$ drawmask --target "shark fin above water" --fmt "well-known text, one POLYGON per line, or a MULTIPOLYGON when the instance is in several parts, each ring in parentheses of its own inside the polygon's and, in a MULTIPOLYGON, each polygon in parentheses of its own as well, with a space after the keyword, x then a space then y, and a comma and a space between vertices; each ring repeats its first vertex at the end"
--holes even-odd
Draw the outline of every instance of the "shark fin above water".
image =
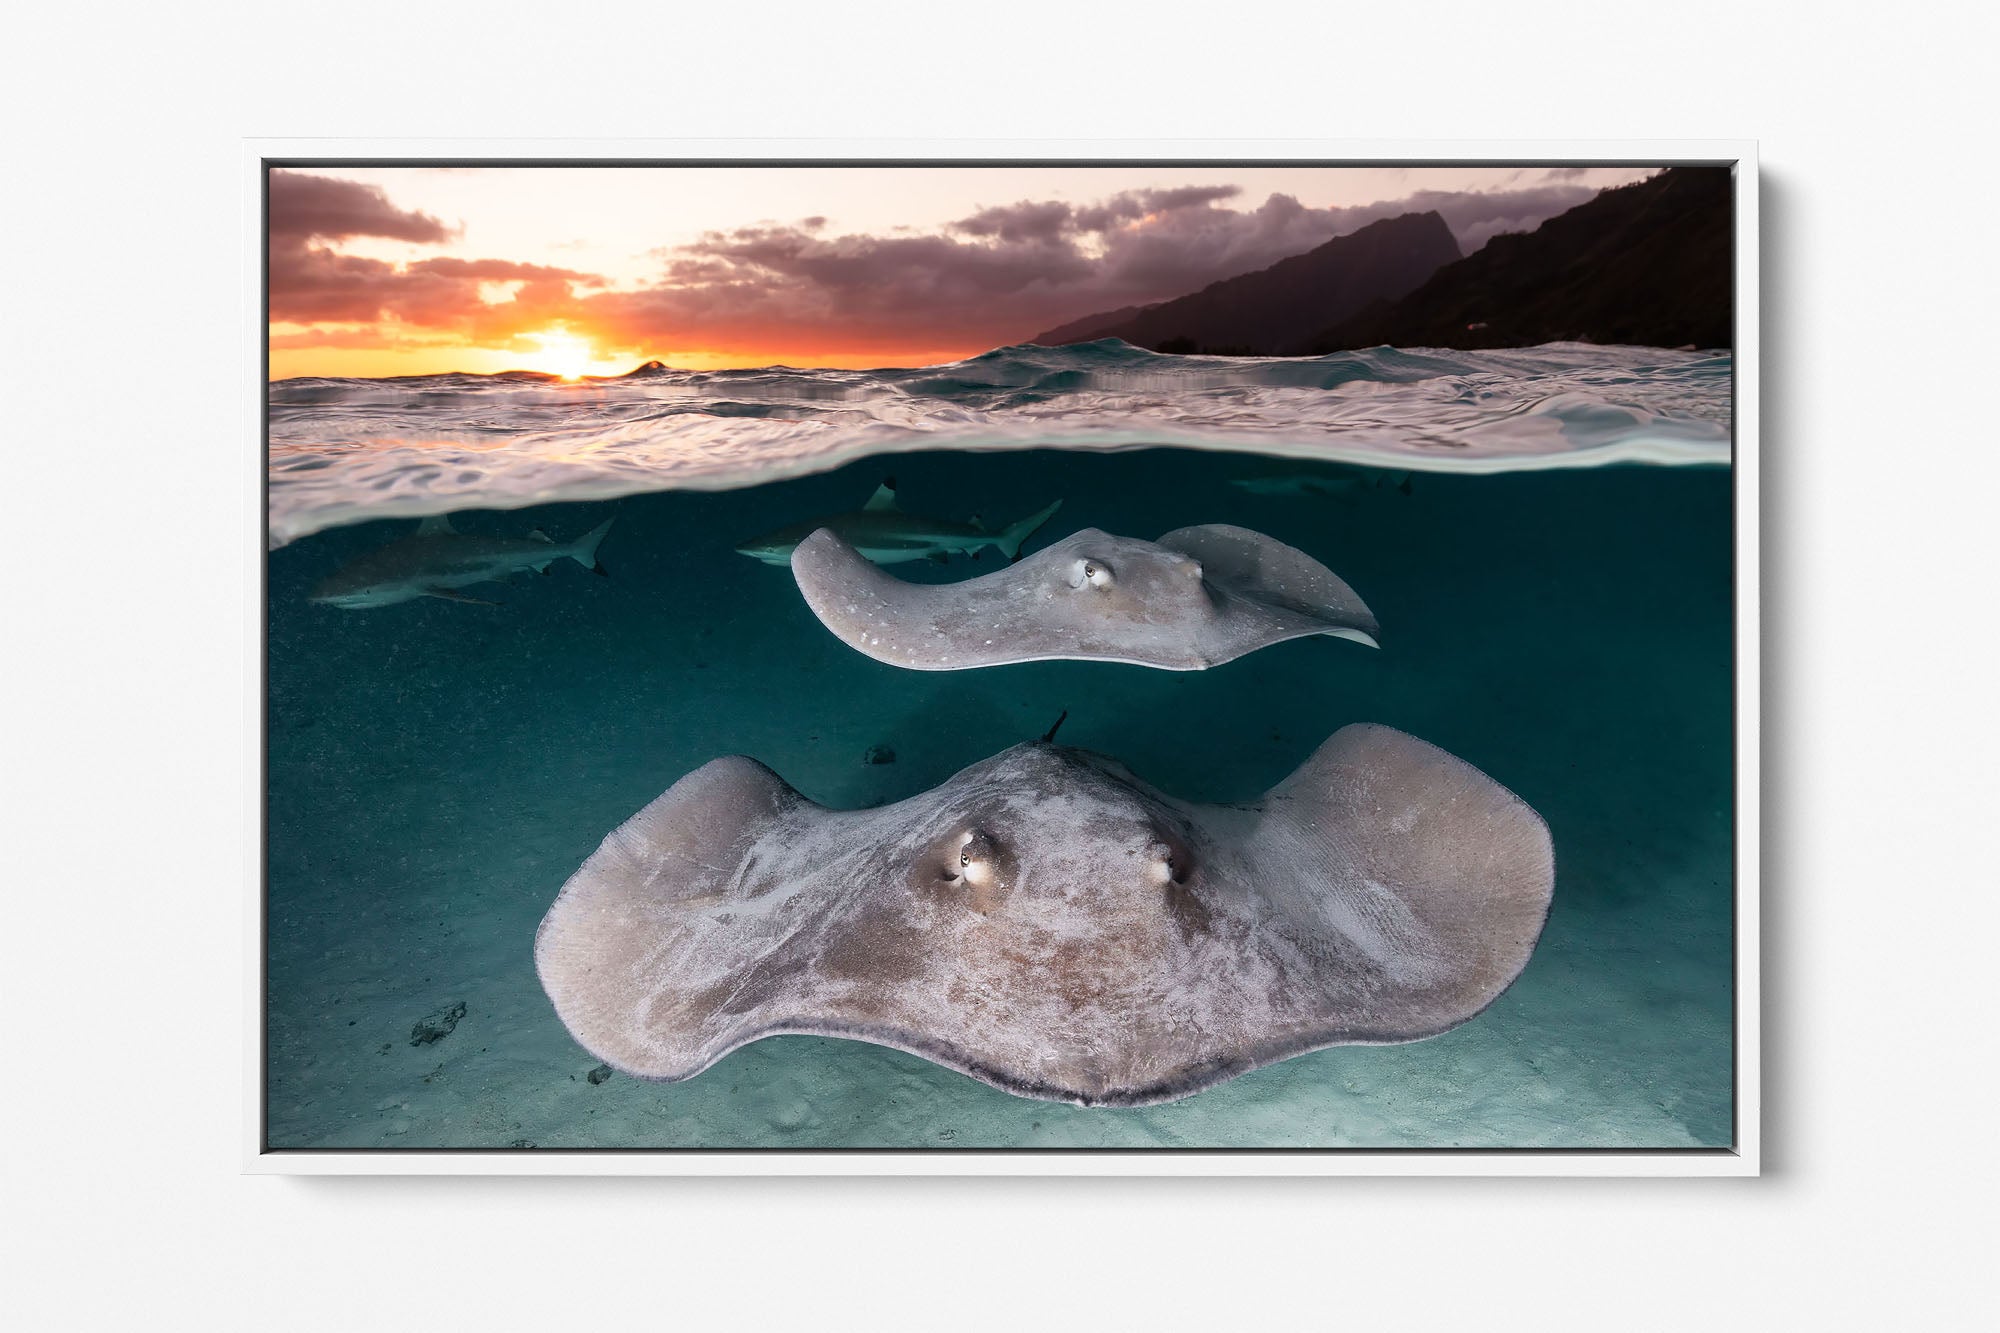
POLYGON ((448 515, 434 515, 423 518, 420 522, 416 536, 456 535, 456 530, 452 525, 448 515))

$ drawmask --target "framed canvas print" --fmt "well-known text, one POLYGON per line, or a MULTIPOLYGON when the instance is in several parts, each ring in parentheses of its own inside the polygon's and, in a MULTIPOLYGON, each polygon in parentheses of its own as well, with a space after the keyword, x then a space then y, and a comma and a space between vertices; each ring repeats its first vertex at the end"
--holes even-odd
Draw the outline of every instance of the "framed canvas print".
POLYGON ((1756 1171, 1755 161, 1747 144, 254 144, 247 162, 252 462, 264 495, 260 867, 251 899, 249 1162, 254 1171, 1749 1173, 1756 1171))

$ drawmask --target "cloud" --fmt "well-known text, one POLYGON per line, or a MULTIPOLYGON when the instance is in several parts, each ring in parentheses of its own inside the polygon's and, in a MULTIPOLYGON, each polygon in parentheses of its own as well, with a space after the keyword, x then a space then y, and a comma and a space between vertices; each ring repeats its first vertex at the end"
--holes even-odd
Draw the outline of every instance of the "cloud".
POLYGON ((451 233, 439 219, 425 213, 396 209, 381 188, 344 180, 276 169, 270 173, 268 200, 269 232, 273 242, 333 241, 357 237, 375 237, 436 244, 450 239, 451 233))
POLYGON ((506 329, 561 320, 573 311, 580 290, 603 285, 601 279, 573 270, 499 260, 472 261, 436 258, 401 266, 310 245, 280 250, 274 241, 270 269, 270 319, 302 325, 367 323, 386 320, 432 329, 451 330, 475 339, 506 329), (510 301, 489 303, 482 296, 483 283, 521 282, 510 301))
POLYGON ((290 171, 273 171, 269 197, 269 314, 272 321, 303 325, 392 323, 452 332, 473 341, 509 337, 523 328, 564 318, 581 291, 603 287, 603 279, 576 270, 493 259, 430 258, 401 265, 341 252, 325 243, 367 237, 440 245, 455 234, 434 216, 396 208, 379 187, 290 171), (511 301, 490 303, 481 296, 483 283, 520 283, 511 301))
POLYGON ((995 238, 1010 244, 1036 242, 1052 244, 1075 229, 1074 211, 1067 202, 1023 202, 1012 205, 986 208, 969 217, 950 224, 951 230, 976 237, 995 238))
POLYGON ((650 252, 660 266, 650 286, 615 291, 599 276, 571 269, 497 259, 426 258, 398 264, 341 251, 340 242, 365 236, 436 246, 454 235, 438 217, 397 207, 378 187, 294 172, 272 173, 270 291, 272 320, 300 326, 336 326, 358 340, 357 326, 377 325, 384 339, 451 335, 481 346, 509 345, 523 332, 562 322, 609 350, 665 354, 682 351, 771 358, 987 349, 1096 312, 1172 298, 1306 251, 1376 220, 1414 211, 1438 211, 1469 253, 1500 232, 1524 230, 1593 196, 1592 187, 1560 179, 1488 191, 1426 191, 1354 208, 1313 208, 1277 192, 1250 208, 1235 185, 1125 191, 1085 203, 1031 199, 980 208, 941 227, 855 234, 830 233, 826 217, 735 226, 650 252), (509 289, 512 300, 486 300, 509 289))
POLYGON ((1597 191, 1584 185, 1545 183, 1519 189, 1472 192, 1420 191, 1400 199, 1350 208, 1311 208, 1286 194, 1272 194, 1253 209, 1222 207, 1242 195, 1235 185, 1128 191, 1082 206, 1054 200, 1025 200, 980 209, 931 233, 825 235, 823 218, 795 225, 767 223, 708 233, 695 242, 653 252, 663 263, 658 283, 641 290, 591 295, 578 308, 586 324, 618 347, 688 348, 747 353, 773 348, 995 346, 1092 312, 1167 299, 1295 255, 1377 220, 1414 211, 1438 210, 1468 253, 1499 232, 1526 229, 1591 197, 1597 191))

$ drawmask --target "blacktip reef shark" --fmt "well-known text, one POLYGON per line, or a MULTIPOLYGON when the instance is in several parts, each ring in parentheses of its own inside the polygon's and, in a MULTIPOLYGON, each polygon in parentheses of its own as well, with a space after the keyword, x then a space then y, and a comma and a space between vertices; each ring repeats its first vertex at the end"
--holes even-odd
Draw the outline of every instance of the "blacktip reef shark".
POLYGON ((807 537, 821 529, 830 529, 869 561, 879 565, 926 559, 942 562, 953 552, 977 558, 986 547, 997 548, 1009 561, 1018 559, 1022 543, 1055 514, 1063 502, 1058 499, 1034 514, 998 531, 987 530, 976 515, 967 522, 911 515, 897 504, 894 478, 886 479, 862 509, 791 525, 737 546, 736 551, 768 564, 789 567, 793 550, 807 537))
POLYGON ((483 582, 500 581, 529 568, 544 574, 557 559, 568 558, 600 575, 606 574, 595 553, 614 520, 608 519, 571 544, 558 544, 537 528, 526 539, 460 534, 445 515, 424 518, 414 533, 357 558, 318 584, 309 600, 345 609, 364 609, 390 605, 426 596, 487 606, 500 604, 466 596, 454 590, 483 582))
POLYGON ((1408 497, 1413 489, 1409 472, 1366 468, 1336 464, 1311 473, 1304 472, 1267 474, 1232 479, 1229 485, 1255 495, 1298 498, 1310 495, 1338 498, 1351 498, 1369 489, 1394 489, 1408 497))

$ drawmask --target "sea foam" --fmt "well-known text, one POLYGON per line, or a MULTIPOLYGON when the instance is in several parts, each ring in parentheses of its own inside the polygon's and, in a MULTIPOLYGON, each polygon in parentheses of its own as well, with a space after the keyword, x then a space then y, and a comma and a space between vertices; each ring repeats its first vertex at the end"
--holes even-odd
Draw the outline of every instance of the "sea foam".
POLYGON ((373 519, 602 499, 662 489, 724 490, 831 469, 870 454, 931 450, 1203 448, 1422 471, 1483 473, 1624 463, 1716 465, 1730 462, 1732 359, 1728 353, 1567 344, 1481 352, 1380 348, 1309 358, 1224 358, 1157 355, 1113 339, 1067 347, 1009 346, 957 363, 911 369, 858 370, 773 368, 695 372, 652 365, 622 377, 565 382, 541 374, 443 375, 387 379, 297 378, 269 385, 269 542, 274 548, 320 529, 373 519))

